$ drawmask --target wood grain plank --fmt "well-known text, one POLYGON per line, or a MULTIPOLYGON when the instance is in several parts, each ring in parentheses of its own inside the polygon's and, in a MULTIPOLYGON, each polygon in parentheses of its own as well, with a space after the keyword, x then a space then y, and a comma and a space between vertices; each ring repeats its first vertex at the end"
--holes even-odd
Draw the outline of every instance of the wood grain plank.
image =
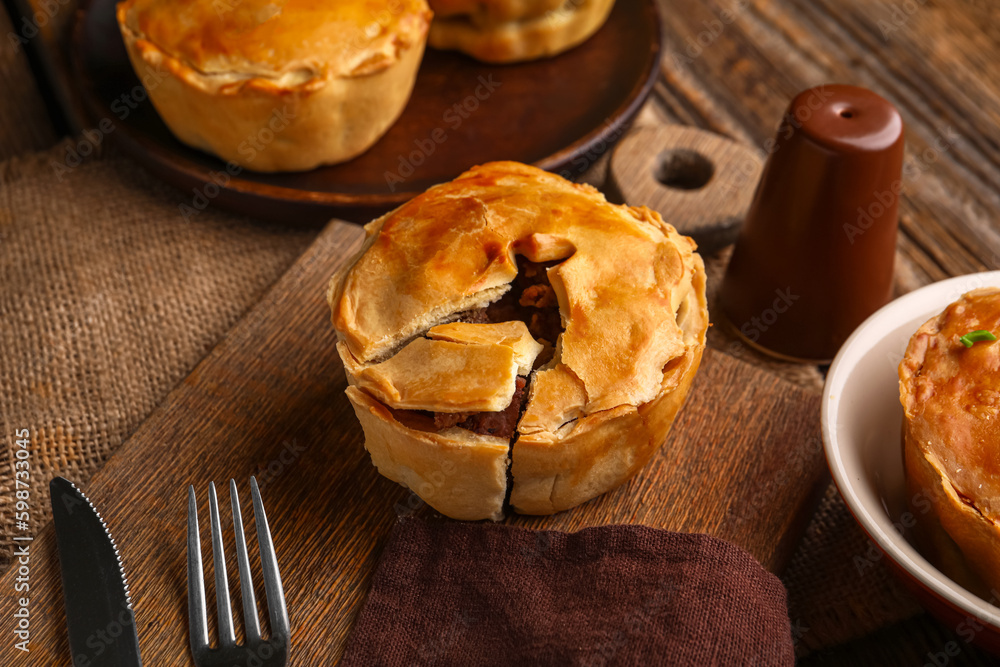
POLYGON ((903 201, 904 212, 912 213, 939 244, 948 245, 957 240, 957 246, 939 248, 936 259, 952 276, 973 271, 980 262, 994 257, 1000 237, 994 224, 998 198, 996 178, 1000 178, 995 159, 996 113, 1000 113, 996 87, 1000 80, 986 72, 972 77, 978 84, 962 89, 976 92, 972 98, 956 89, 953 80, 966 78, 979 69, 975 48, 965 58, 957 55, 980 40, 968 24, 959 36, 947 26, 962 12, 943 12, 928 3, 903 19, 896 18, 902 3, 797 3, 815 17, 816 34, 837 34, 839 53, 854 53, 866 64, 862 71, 873 79, 872 86, 899 107, 907 124, 910 174, 906 179, 907 193, 903 201), (899 22, 898 32, 886 32, 886 21, 899 22), (942 52, 955 57, 942 58, 942 52))
POLYGON ((871 88, 897 105, 907 124, 908 152, 901 209, 900 268, 910 288, 917 286, 911 279, 926 280, 997 267, 1000 259, 1000 227, 996 223, 996 211, 1000 205, 999 133, 1000 81, 996 67, 996 6, 964 0, 945 4, 917 0, 907 3, 884 0, 763 0, 758 2, 677 0, 664 5, 666 44, 663 74, 654 99, 682 122, 690 122, 762 146, 773 133, 789 99, 800 90, 827 82, 846 82, 871 88), (909 14, 905 9, 912 4, 919 8, 909 14))
MULTIPOLYGON (((896 293, 901 294, 949 276, 998 268, 1000 261, 997 244, 1000 239, 997 147, 1000 142, 1000 70, 996 65, 1000 43, 1000 4, 985 0, 756 0, 749 3, 673 0, 673 19, 664 23, 669 45, 704 30, 705 13, 739 4, 748 5, 694 63, 664 64, 667 71, 653 99, 667 108, 686 110, 679 120, 725 117, 711 126, 739 137, 725 128, 733 124, 758 147, 772 134, 790 96, 784 80, 792 81, 793 92, 826 82, 850 83, 873 89, 897 105, 907 125, 907 157, 896 260, 896 293), (756 48, 745 48, 748 39, 756 48)), ((851 609, 867 603, 864 592, 847 594, 838 609, 812 609, 802 618, 810 646, 826 645, 872 630, 871 615, 851 609)), ((935 646, 901 632, 884 655, 907 644, 924 647, 922 659, 930 658, 935 646)), ((826 572, 837 573, 824 556, 813 554, 809 560, 826 572)), ((828 664, 851 664, 859 655, 835 654, 828 664)), ((908 613, 901 603, 900 616, 908 613)))
MULTIPOLYGON (((345 382, 324 297, 325 284, 337 265, 357 248, 363 232, 355 226, 334 222, 275 287, 181 384, 90 482, 86 489, 118 540, 132 591, 145 663, 179 665, 189 663, 186 609, 185 538, 187 485, 194 484, 199 494, 203 549, 207 554, 207 483, 237 479, 246 505, 247 477, 257 474, 279 556, 293 628, 293 664, 332 664, 340 655, 388 531, 400 514, 432 514, 415 496, 377 474, 363 448, 363 435, 344 392, 345 382)), ((741 544, 770 569, 779 571, 787 560, 826 476, 818 431, 819 397, 727 356, 708 349, 690 397, 668 441, 647 468, 624 486, 573 510, 550 517, 509 516, 508 524, 564 530, 613 523, 634 522, 680 530, 709 532, 741 544)), ((32 664, 63 664, 69 658, 53 532, 50 524, 32 542, 31 608, 32 664)), ((15 568, 0 579, 3 600, 0 632, 11 637, 15 568)), ((15 664, 11 641, 0 644, 0 664, 15 664)), ((230 561, 230 587, 235 589, 235 564, 230 561)))

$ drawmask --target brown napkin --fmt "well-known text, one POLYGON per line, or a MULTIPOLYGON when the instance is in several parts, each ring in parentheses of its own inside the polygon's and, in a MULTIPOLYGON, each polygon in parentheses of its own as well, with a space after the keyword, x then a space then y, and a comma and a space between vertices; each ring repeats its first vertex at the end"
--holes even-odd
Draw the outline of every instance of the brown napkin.
POLYGON ((572 534, 495 525, 406 519, 395 525, 373 579, 371 589, 347 645, 342 665, 640 665, 663 664, 702 665, 793 665, 794 654, 784 586, 741 548, 711 536, 675 533, 641 526, 613 526, 584 529, 572 534))

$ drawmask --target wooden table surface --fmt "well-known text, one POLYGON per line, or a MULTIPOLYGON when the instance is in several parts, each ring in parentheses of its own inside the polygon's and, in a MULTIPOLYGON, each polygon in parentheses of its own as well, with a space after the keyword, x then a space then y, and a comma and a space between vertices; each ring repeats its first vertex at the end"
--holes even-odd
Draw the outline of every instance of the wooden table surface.
POLYGON ((761 146, 770 138, 792 95, 810 86, 833 82, 849 83, 873 89, 898 107, 906 125, 907 151, 898 248, 897 283, 900 293, 943 278, 1000 267, 1000 228, 997 213, 1000 195, 1000 4, 989 0, 769 0, 726 2, 719 0, 663 0, 667 52, 654 94, 664 120, 699 126, 761 146), (723 12, 734 7, 735 20, 723 12))
MULTIPOLYGON (((1000 267, 1000 235, 995 212, 1000 206, 1000 3, 992 0, 660 0, 665 53, 650 109, 661 122, 674 122, 708 129, 758 147, 762 154, 792 96, 801 90, 825 83, 848 83, 871 88, 898 106, 906 124, 907 156, 899 241, 898 288, 901 293, 946 277, 1000 267)), ((59 1, 58 16, 44 22, 40 38, 48 42, 50 55, 70 91, 72 77, 60 63, 60 44, 78 0, 59 1)), ((15 3, 31 2, 36 10, 50 17, 54 4, 45 0, 11 0, 15 3)), ((87 125, 76 117, 68 125, 87 125)), ((1 125, 15 120, 0 118, 1 125)))
MULTIPOLYGON (((806 88, 832 82, 856 84, 875 90, 897 106, 906 122, 907 152, 897 263, 897 291, 901 293, 946 277, 1000 267, 1000 134, 1000 4, 992 0, 661 0, 665 53, 660 76, 641 122, 676 122, 708 129, 762 148, 772 135, 792 95, 806 88)), ((58 63, 60 30, 76 6, 72 1, 58 4, 59 16, 47 21, 40 37, 53 47, 51 58, 58 63)), ((31 129, 29 119, 0 114, 0 127, 43 136, 45 131, 31 129)), ((785 371, 803 384, 818 383, 819 374, 808 370, 785 371)), ((52 2, 32 0, 38 10, 51 17, 52 2)), ((0 69, 0 81, 6 80, 6 70, 0 69)))
MULTIPOLYGON (((207 481, 235 478, 244 497, 249 476, 258 476, 279 563, 290 615, 294 664, 334 664, 341 657, 390 529, 400 517, 414 515, 428 521, 442 520, 421 499, 377 473, 364 447, 364 435, 345 393, 346 383, 324 294, 330 276, 360 248, 363 232, 356 225, 333 221, 269 292, 157 408, 83 488, 112 531, 125 565, 144 659, 151 664, 190 665, 185 586, 186 528, 184 517, 188 484, 198 491, 203 554, 208 568, 207 481)), ((827 479, 819 432, 819 397, 716 350, 707 350, 689 396, 667 439, 640 473, 618 488, 573 509, 548 516, 507 515, 504 524, 534 529, 573 532, 591 526, 630 524, 713 535, 740 546, 771 572, 782 572, 827 479)), ((31 656, 41 664, 54 664, 70 652, 52 524, 37 532, 30 546, 31 562, 42 564, 31 572, 31 656)), ((223 534, 230 585, 235 596, 237 564, 223 489, 223 534)), ((13 567, 0 576, 0 610, 17 582, 13 567)), ((0 643, 0 664, 19 656, 11 646, 0 643)), ((14 617, 0 615, 0 634, 13 632, 14 617)), ((261 583, 250 539, 251 566, 259 596, 261 583)), ((207 600, 216 596, 212 575, 206 575, 207 600)))

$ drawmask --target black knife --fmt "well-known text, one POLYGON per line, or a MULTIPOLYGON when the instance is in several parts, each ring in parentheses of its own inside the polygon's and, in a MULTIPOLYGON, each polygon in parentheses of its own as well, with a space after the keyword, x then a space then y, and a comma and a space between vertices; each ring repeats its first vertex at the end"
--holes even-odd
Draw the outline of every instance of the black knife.
POLYGON ((123 566, 116 545, 104 521, 92 503, 72 482, 58 476, 49 483, 63 587, 73 666, 79 667, 142 667, 135 620, 123 566))

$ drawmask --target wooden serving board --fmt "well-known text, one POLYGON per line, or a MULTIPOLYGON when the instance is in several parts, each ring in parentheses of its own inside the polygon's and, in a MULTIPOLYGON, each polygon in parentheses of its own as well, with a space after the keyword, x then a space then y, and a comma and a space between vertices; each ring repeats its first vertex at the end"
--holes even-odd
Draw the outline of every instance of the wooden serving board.
MULTIPOLYGON (((342 260, 358 248, 363 233, 356 227, 335 221, 242 322, 208 355, 84 488, 106 519, 120 547, 129 580, 146 665, 189 665, 186 578, 186 493, 193 483, 199 496, 204 551, 207 564, 207 485, 236 478, 241 491, 245 522, 250 523, 248 477, 257 474, 277 549, 292 625, 292 664, 333 664, 340 657, 387 535, 400 513, 432 514, 404 489, 376 474, 363 447, 363 435, 344 393, 345 382, 324 297, 326 282, 342 260)), ((707 532, 739 543, 772 571, 780 571, 796 544, 826 475, 819 439, 819 397, 723 354, 708 349, 689 399, 666 443, 642 473, 618 489, 573 510, 549 517, 509 517, 507 523, 535 528, 570 530, 602 524, 637 523, 683 531, 707 532)), ((68 665, 70 659, 54 534, 50 523, 30 546, 30 655, 13 648, 16 566, 8 569, 0 584, 3 600, 0 665, 68 665)), ((232 531, 223 485, 220 496, 227 543, 231 545, 232 531)), ((34 480, 33 504, 48 502, 43 480, 34 480)), ((229 547, 230 588, 238 590, 233 550, 229 547)), ((255 564, 258 597, 262 597, 259 569, 255 564)), ((256 541, 251 539, 251 562, 256 562, 256 541)), ((240 610, 240 595, 234 594, 233 607, 240 610)))

